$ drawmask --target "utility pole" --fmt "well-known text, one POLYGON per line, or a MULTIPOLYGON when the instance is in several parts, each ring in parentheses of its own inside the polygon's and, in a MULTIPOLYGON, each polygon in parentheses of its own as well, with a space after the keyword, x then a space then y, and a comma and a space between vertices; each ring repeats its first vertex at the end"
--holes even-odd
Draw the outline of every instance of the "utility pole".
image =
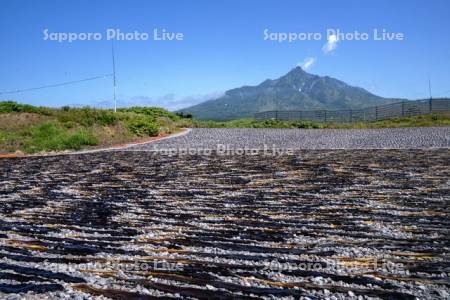
POLYGON ((432 102, 432 99, 431 84, 430 76, 428 76, 429 93, 429 112, 431 113, 433 109, 432 104, 433 106, 432 102))
POLYGON ((117 108, 116 93, 116 82, 115 65, 115 60, 114 49, 114 45, 112 42, 112 58, 113 76, 113 92, 114 108, 114 112, 117 112, 117 108))
POLYGON ((429 97, 431 101, 432 98, 431 83, 430 77, 428 77, 429 92, 429 97))

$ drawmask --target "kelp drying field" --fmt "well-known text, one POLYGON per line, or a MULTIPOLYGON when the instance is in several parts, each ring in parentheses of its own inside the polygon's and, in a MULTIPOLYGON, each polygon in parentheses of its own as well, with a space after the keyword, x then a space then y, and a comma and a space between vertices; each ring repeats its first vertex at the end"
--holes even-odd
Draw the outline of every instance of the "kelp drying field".
POLYGON ((0 159, 0 298, 61 298, 65 297, 127 299, 181 298, 234 298, 238 299, 279 298, 340 299, 344 298, 423 299, 449 298, 450 261, 449 149, 431 150, 305 150, 282 156, 246 155, 223 156, 213 155, 167 156, 151 152, 116 151, 42 157, 0 159))

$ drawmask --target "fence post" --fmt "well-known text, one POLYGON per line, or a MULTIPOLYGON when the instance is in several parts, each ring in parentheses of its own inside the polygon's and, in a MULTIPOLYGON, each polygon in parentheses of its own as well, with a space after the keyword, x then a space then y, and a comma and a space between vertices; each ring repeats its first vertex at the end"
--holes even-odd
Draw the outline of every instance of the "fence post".
POLYGON ((404 115, 404 101, 402 101, 402 113, 401 114, 403 118, 404 115))
POLYGON ((378 121, 378 106, 375 106, 375 121, 378 121))
POLYGON ((354 122, 353 121, 352 113, 352 109, 349 110, 350 119, 350 123, 354 122))
POLYGON ((322 111, 324 112, 324 122, 327 122, 327 111, 326 110, 322 111))
POLYGON ((430 98, 429 101, 429 112, 432 113, 432 98, 430 98))

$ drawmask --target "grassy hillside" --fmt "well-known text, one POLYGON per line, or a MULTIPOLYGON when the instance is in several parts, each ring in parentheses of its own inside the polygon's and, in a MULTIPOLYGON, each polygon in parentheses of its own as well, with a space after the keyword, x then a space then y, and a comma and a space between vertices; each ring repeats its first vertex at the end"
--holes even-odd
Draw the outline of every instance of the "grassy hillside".
POLYGON ((137 140, 164 133, 171 133, 179 130, 175 123, 181 117, 159 108, 133 108, 121 109, 116 113, 110 110, 87 108, 74 108, 66 107, 58 108, 37 107, 9 101, 0 103, 0 153, 13 152, 17 150, 27 153, 34 153, 44 151, 59 151, 69 149, 76 150, 87 147, 103 147, 137 140))

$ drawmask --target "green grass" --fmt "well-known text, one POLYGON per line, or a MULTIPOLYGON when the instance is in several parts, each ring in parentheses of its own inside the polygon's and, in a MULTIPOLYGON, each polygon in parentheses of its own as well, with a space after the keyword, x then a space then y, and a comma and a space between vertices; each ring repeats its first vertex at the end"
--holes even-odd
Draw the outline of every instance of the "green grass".
POLYGON ((183 117, 181 116, 170 112, 162 108, 156 107, 130 107, 128 108, 121 108, 117 110, 120 112, 130 112, 134 113, 148 116, 156 120, 157 118, 164 117, 171 119, 172 121, 176 121, 183 117))
POLYGON ((70 109, 52 110, 52 114, 62 123, 78 123, 83 126, 88 127, 97 124, 104 126, 116 124, 119 120, 119 116, 112 111, 108 110, 103 110, 88 108, 78 108, 76 109, 70 109))
POLYGON ((13 101, 2 101, 4 102, 0 102, 0 113, 22 112, 33 113, 42 113, 43 111, 41 108, 26 104, 20 104, 13 101))
POLYGON ((79 129, 74 132, 70 132, 54 123, 50 123, 50 122, 28 128, 18 133, 22 140, 23 147, 25 151, 30 153, 42 151, 59 151, 67 149, 73 149, 77 150, 82 148, 84 146, 93 146, 97 144, 97 141, 94 136, 85 130, 79 129))
POLYGON ((97 144, 97 141, 93 135, 86 130, 80 129, 71 132, 54 122, 48 122, 41 124, 23 128, 13 132, 0 132, 0 145, 10 146, 27 153, 33 153, 43 151, 59 151, 69 149, 79 150, 85 146, 93 146, 97 144))
POLYGON ((143 116, 140 116, 130 120, 128 123, 128 128, 134 133, 140 136, 148 135, 149 136, 154 136, 158 134, 159 132, 159 126, 155 123, 149 120, 143 116))
POLYGON ((91 146, 107 146, 129 142, 148 136, 155 136, 161 133, 170 133, 179 129, 175 122, 183 118, 160 108, 138 108, 120 109, 117 113, 107 109, 96 109, 87 107, 79 108, 64 107, 60 108, 37 107, 30 105, 21 104, 11 101, 0 102, 0 153, 11 152, 18 150, 28 153, 33 153, 47 151, 60 151, 70 149, 76 150, 91 146))

